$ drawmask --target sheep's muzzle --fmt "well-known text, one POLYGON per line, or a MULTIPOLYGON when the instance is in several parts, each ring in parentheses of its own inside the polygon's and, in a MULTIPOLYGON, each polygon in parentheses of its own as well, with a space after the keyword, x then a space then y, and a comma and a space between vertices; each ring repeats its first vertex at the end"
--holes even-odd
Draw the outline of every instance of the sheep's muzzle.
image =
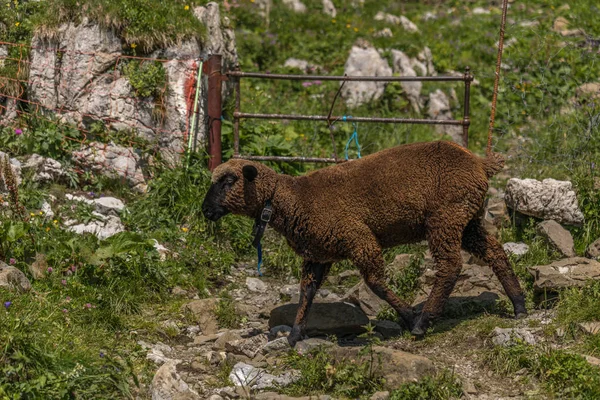
POLYGON ((225 197, 225 193, 222 189, 219 184, 212 184, 207 193, 203 202, 202 207, 202 211, 204 216, 208 219, 212 221, 217 221, 222 217, 230 213, 230 212, 223 204, 225 197))

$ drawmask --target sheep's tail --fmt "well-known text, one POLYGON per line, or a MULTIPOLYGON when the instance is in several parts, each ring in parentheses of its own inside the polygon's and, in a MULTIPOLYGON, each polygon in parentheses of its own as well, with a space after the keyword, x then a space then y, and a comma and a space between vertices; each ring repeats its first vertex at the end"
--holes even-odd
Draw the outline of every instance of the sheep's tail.
POLYGON ((505 164, 505 158, 501 154, 497 153, 491 152, 483 160, 484 169, 486 174, 488 178, 490 178, 495 175, 502 170, 505 164))

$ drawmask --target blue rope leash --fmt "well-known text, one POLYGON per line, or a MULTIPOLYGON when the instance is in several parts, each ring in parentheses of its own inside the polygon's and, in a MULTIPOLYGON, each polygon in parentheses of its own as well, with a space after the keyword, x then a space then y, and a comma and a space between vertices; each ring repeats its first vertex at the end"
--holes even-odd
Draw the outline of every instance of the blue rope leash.
POLYGON ((262 245, 260 242, 257 247, 258 259, 257 267, 258 275, 261 276, 262 276, 261 267, 263 262, 262 257, 262 245))
MULTIPOLYGON (((357 157, 361 159, 360 146, 358 138, 357 125, 355 122, 352 122, 353 128, 354 128, 353 133, 347 142, 345 148, 345 159, 348 160, 349 158, 348 153, 350 144, 351 144, 354 139, 357 149, 357 157)), ((353 117, 351 116, 343 116, 341 121, 347 122, 348 119, 353 117)))

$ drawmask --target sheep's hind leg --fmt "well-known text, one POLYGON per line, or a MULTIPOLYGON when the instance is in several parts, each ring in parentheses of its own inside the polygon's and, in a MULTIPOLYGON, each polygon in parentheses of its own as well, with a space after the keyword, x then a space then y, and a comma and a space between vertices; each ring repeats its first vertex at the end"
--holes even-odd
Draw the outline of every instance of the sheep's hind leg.
POLYGON ((300 296, 298 308, 296 317, 292 331, 288 337, 289 344, 294 347, 297 342, 300 341, 307 321, 309 311, 316 293, 320 287, 331 266, 331 263, 319 263, 304 261, 302 268, 302 275, 300 296))
POLYGON ((412 308, 405 302, 398 297, 386 284, 384 274, 384 261, 381 249, 374 239, 372 244, 359 246, 360 252, 352 257, 353 263, 358 267, 363 278, 367 286, 380 298, 388 303, 399 315, 406 329, 411 329, 413 320, 412 308))
POLYGON ((513 305, 515 316, 519 318, 527 317, 527 311, 525 305, 525 298, 516 275, 511 267, 507 256, 501 245, 496 238, 488 234, 481 225, 479 220, 473 219, 467 226, 464 231, 462 241, 462 246, 465 250, 478 257, 490 266, 492 270, 498 278, 513 305))
POLYGON ((439 218, 429 224, 427 235, 429 247, 436 264, 436 274, 435 281, 430 294, 424 305, 421 315, 418 316, 411 332, 415 336, 419 338, 424 336, 432 320, 439 316, 442 312, 445 304, 455 285, 462 267, 461 246, 462 233, 464 226, 457 223, 456 225, 448 224, 452 219, 439 218))

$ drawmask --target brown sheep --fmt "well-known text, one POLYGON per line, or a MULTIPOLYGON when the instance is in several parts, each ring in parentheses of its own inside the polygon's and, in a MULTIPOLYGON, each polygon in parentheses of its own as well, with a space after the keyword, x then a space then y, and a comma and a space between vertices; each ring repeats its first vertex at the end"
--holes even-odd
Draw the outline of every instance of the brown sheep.
POLYGON ((358 267, 364 280, 374 293, 389 303, 400 316, 405 326, 418 338, 424 335, 432 320, 440 315, 462 268, 461 247, 490 265, 513 304, 515 314, 518 318, 527 315, 523 293, 500 243, 483 229, 477 216, 487 192, 489 178, 502 168, 503 160, 497 155, 481 158, 452 142, 439 141, 404 145, 384 150, 357 160, 328 167, 297 177, 279 174, 262 164, 235 158, 217 167, 213 172, 212 183, 203 204, 203 214, 213 222, 230 212, 258 219, 268 200, 272 203, 273 216, 270 223, 275 230, 284 236, 295 252, 303 258, 300 304, 289 342, 293 346, 301 337, 314 296, 334 262, 349 259, 358 267), (418 242, 426 239, 436 264, 436 281, 419 317, 414 322, 412 309, 385 285, 382 249, 402 244, 418 242))

